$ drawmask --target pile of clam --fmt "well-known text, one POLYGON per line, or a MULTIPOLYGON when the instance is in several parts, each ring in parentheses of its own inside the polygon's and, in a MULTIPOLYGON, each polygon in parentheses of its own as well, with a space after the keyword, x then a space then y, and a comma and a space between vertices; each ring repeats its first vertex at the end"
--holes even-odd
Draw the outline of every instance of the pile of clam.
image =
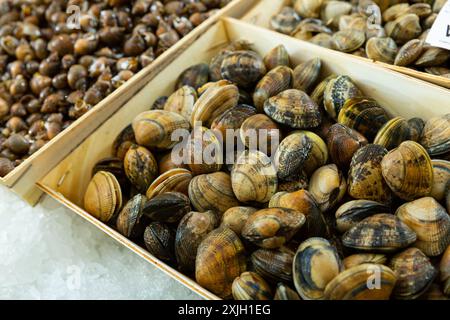
POLYGON ((111 0, 89 1, 83 0, 27 1, 0 0, 0 177, 4 176, 37 150, 138 72, 212 14, 219 8, 227 4, 230 0, 186 0, 180 1, 132 0, 111 0))
POLYGON ((202 286, 221 298, 250 299, 410 299, 416 298, 443 299, 450 294, 450 164, 448 160, 450 149, 450 114, 428 120, 393 117, 376 101, 366 96, 347 75, 322 75, 322 63, 318 58, 303 62, 291 70, 290 56, 281 44, 262 57, 246 42, 238 41, 221 50, 209 63, 194 65, 181 73, 170 96, 160 98, 119 134, 112 145, 112 157, 99 161, 95 166, 84 199, 85 210, 130 239, 143 246, 156 257, 196 280, 202 286), (260 139, 273 139, 277 131, 282 141, 273 149, 248 148, 237 153, 234 164, 225 164, 219 152, 213 153, 212 161, 194 161, 197 150, 223 150, 221 138, 226 130, 236 130, 235 138, 245 144, 248 130, 265 133, 260 139), (170 137, 176 129, 187 130, 188 138, 180 143, 170 137), (182 150, 188 160, 180 164, 174 157, 182 150), (193 129, 198 121, 202 122, 200 139, 193 129))
POLYGON ((324 47, 395 65, 414 68, 431 74, 450 78, 450 51, 444 49, 433 47, 425 43, 428 33, 436 19, 438 14, 447 0, 412 1, 400 0, 355 0, 351 1, 319 0, 292 0, 292 6, 284 7, 281 12, 272 17, 270 25, 272 29, 324 47))

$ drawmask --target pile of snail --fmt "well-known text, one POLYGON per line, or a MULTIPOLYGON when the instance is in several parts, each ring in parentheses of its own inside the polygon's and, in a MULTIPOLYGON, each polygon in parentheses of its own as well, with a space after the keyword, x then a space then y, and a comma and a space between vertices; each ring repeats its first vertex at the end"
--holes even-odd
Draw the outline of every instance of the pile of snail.
POLYGON ((13 0, 0 0, 0 177, 4 176, 32 154, 138 72, 219 9, 231 0, 186 0, 180 1, 132 0, 107 0, 95 1, 77 0, 33 1, 29 3, 13 0))
POLYGON ((347 75, 322 75, 322 63, 318 58, 303 62, 291 69, 290 56, 281 44, 262 57, 246 41, 236 41, 224 48, 208 62, 195 65, 181 72, 171 96, 159 98, 118 135, 112 144, 111 157, 99 161, 93 168, 92 177, 84 195, 84 208, 89 213, 146 249, 157 258, 192 278, 199 284, 221 298, 254 299, 443 299, 450 295, 450 141, 450 114, 428 120, 393 117, 376 101, 365 95, 347 75), (223 151, 220 136, 228 129, 236 130, 243 143, 247 143, 245 132, 252 129, 272 139, 276 130, 282 136, 278 147, 263 152, 256 147, 237 152, 235 164, 225 164, 220 154, 212 153, 214 161, 174 161, 174 150, 182 150, 190 160, 195 158, 196 145, 223 151), (173 141, 172 134, 178 128, 192 133, 184 142, 173 141), (197 121, 202 121, 201 140, 192 131, 197 121), (371 283, 373 275, 380 277, 371 283))
POLYGON ((292 0, 292 6, 284 7, 281 12, 272 17, 270 25, 272 29, 315 44, 320 46, 386 63, 404 67, 409 67, 435 75, 450 78, 450 51, 432 46, 425 43, 428 34, 440 11, 447 0, 424 0, 420 1, 394 0, 355 0, 351 1, 319 0, 292 0))

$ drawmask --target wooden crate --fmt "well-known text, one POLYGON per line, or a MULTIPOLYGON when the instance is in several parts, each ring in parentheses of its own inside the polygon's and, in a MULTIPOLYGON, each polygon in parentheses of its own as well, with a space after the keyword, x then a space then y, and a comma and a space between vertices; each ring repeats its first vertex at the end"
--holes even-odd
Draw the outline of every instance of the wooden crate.
MULTIPOLYGON (((262 0, 250 10, 242 17, 242 21, 250 23, 266 28, 270 29, 270 21, 271 17, 280 11, 285 6, 289 4, 292 0, 262 0)), ((405 67, 401 67, 381 62, 371 60, 371 59, 354 56, 347 54, 357 59, 362 59, 368 62, 378 64, 384 67, 406 75, 450 89, 450 79, 443 77, 430 74, 405 67)))
POLYGON ((210 28, 217 20, 224 16, 240 17, 260 0, 235 0, 224 8, 220 10, 159 57, 150 65, 143 69, 123 85, 99 103, 91 110, 76 121, 68 128, 30 157, 6 176, 0 179, 0 183, 11 189, 31 205, 36 205, 43 192, 35 186, 35 182, 41 178, 52 168, 56 165, 70 152, 77 147, 80 143, 113 114, 127 101, 133 96, 148 82, 156 76, 159 72, 210 28))
POLYGON ((38 182, 38 186, 55 199, 157 267, 205 298, 216 299, 217 297, 199 286, 195 281, 189 279, 149 254, 146 250, 136 245, 111 228, 95 219, 82 208, 83 196, 91 177, 91 170, 98 160, 111 155, 112 142, 119 132, 129 124, 135 116, 149 108, 155 99, 162 95, 167 95, 173 92, 174 84, 180 72, 192 65, 202 62, 208 62, 218 51, 232 40, 243 39, 249 40, 260 54, 264 54, 277 45, 284 44, 288 51, 294 64, 316 57, 322 59, 325 73, 348 74, 357 84, 365 94, 376 99, 393 115, 401 115, 407 118, 419 116, 425 119, 448 112, 448 103, 450 99, 450 91, 391 71, 374 64, 356 60, 351 57, 304 42, 236 20, 228 18, 219 22, 188 48, 160 73, 147 83, 143 89, 99 127, 85 140, 78 146, 44 178, 38 182))

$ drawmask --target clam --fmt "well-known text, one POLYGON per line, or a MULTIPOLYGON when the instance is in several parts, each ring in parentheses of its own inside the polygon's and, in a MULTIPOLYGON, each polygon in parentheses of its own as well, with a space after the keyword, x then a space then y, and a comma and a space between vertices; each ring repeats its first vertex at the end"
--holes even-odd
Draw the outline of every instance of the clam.
POLYGON ((328 161, 329 156, 328 151, 326 144, 321 137, 311 131, 307 131, 301 130, 302 131, 297 131, 292 134, 298 134, 306 137, 311 141, 312 147, 310 151, 309 151, 305 160, 301 169, 309 176, 318 168, 326 164, 328 161))
POLYGON ((205 126, 210 126, 213 120, 226 111, 236 106, 239 100, 239 91, 237 86, 232 84, 227 81, 219 81, 208 87, 205 92, 203 92, 195 104, 192 111, 191 120, 192 125, 199 121, 205 126))
POLYGON ((194 208, 199 211, 203 212, 209 210, 213 210, 219 213, 223 213, 229 209, 238 206, 239 203, 234 194, 232 188, 230 176, 227 173, 221 172, 214 173, 197 176, 192 179, 189 185, 189 197, 194 208))
POLYGON ((215 229, 218 224, 218 217, 213 211, 207 211, 202 213, 198 212, 191 212, 185 215, 181 220, 176 231, 175 244, 175 251, 176 259, 180 269, 189 272, 194 271, 196 264, 196 256, 198 248, 203 239, 212 231, 215 229))
POLYGON ((382 173, 386 182, 392 191, 399 197, 404 200, 410 201, 427 195, 431 192, 433 180, 433 170, 430 157, 424 148, 416 142, 410 141, 402 142, 399 147, 391 151, 385 156, 381 162, 382 173))
POLYGON ((287 178, 278 181, 278 191, 293 192, 303 189, 307 189, 309 184, 307 175, 302 171, 287 177, 287 178))
POLYGON ((333 163, 319 168, 315 171, 311 177, 309 187, 309 191, 318 204, 321 210, 324 212, 332 208, 342 199, 345 194, 347 184, 345 178, 340 170, 333 163))
POLYGON ((449 245, 446 250, 441 259, 440 266, 440 279, 443 284, 443 290, 445 295, 450 296, 450 245, 449 245))
POLYGON ((286 285, 282 283, 278 283, 280 284, 277 284, 276 291, 274 296, 274 300, 301 300, 297 293, 286 285))
POLYGON ((284 208, 271 208, 258 211, 250 215, 242 230, 242 237, 247 240, 263 248, 272 249, 279 248, 291 239, 295 235, 305 222, 306 220, 305 216, 301 213, 295 210, 284 208))
POLYGON ((156 257, 162 261, 171 262, 175 260, 174 246, 175 240, 175 236, 172 230, 166 225, 162 223, 158 222, 153 222, 146 227, 143 238, 146 247, 149 252, 156 257))
MULTIPOLYGON (((189 169, 189 167, 183 161, 179 161, 180 159, 172 154, 172 150, 163 155, 159 160, 158 163, 159 172, 161 175, 171 170, 176 169, 189 169)), ((175 145, 173 150, 180 150, 179 146, 185 145, 183 141, 176 145, 175 145)))
POLYGON ((235 300, 268 300, 272 299, 272 295, 270 286, 266 282, 262 277, 257 274, 253 272, 244 272, 232 282, 232 295, 235 300))
POLYGON ((425 125, 425 123, 423 119, 416 117, 415 118, 411 118, 408 122, 410 133, 410 140, 417 142, 421 140, 423 132, 425 125))
POLYGON ((352 5, 346 2, 340 1, 331 0, 324 3, 321 9, 321 19, 327 24, 337 28, 339 24, 339 20, 341 16, 346 15, 350 13, 352 9, 352 5))
POLYGON ((294 257, 294 252, 286 248, 282 247, 282 248, 272 250, 266 249, 259 249, 253 252, 251 256, 251 260, 254 271, 268 281, 273 283, 284 282, 288 283, 292 282, 292 265, 294 257))
POLYGON ((309 60, 298 65, 293 71, 293 88, 299 90, 306 92, 309 92, 316 82, 320 74, 322 64, 320 58, 314 58, 309 60))
POLYGON ((312 195, 306 190, 299 190, 291 193, 285 192, 279 192, 274 195, 270 201, 269 208, 286 208, 295 210, 304 214, 306 218, 306 222, 298 234, 303 238, 323 236, 327 233, 327 225, 318 205, 312 195))
POLYGON ((349 269, 355 266, 367 263, 381 264, 385 264, 387 262, 387 258, 385 254, 362 253, 361 253, 357 254, 355 254, 348 256, 344 258, 343 262, 345 269, 349 269))
POLYGON ((177 130, 190 130, 190 123, 181 115, 174 112, 163 110, 150 110, 140 114, 133 120, 132 124, 136 140, 139 145, 146 147, 154 147, 164 149, 171 149, 179 141, 174 141, 171 134, 177 130))
POLYGON ((124 163, 124 169, 126 175, 130 181, 141 193, 145 193, 158 174, 157 163, 152 153, 144 147, 133 145, 127 152, 125 156, 124 163))
POLYGON ((293 80, 293 71, 289 67, 285 66, 278 66, 273 69, 266 74, 257 84, 254 92, 253 97, 254 104, 259 111, 263 111, 263 107, 266 100, 290 88, 293 80))
POLYGON ((265 153, 270 155, 273 149, 274 151, 278 145, 280 137, 280 130, 277 124, 270 118, 264 114, 257 114, 252 116, 251 116, 244 121, 240 129, 240 137, 245 146, 252 150, 258 150, 265 153))
POLYGON ((278 45, 278 46, 270 50, 263 59, 265 65, 267 70, 269 71, 279 66, 284 66, 289 67, 290 65, 290 58, 288 53, 287 50, 284 45, 278 45))
POLYGON ((197 175, 211 173, 219 171, 223 165, 223 153, 221 139, 220 141, 213 131, 205 127, 195 127, 188 139, 185 147, 184 148, 188 166, 193 175, 197 175))
POLYGON ((197 89, 207 83, 209 78, 209 67, 206 63, 201 63, 190 67, 181 73, 176 82, 175 86, 175 90, 177 90, 184 86, 188 86, 197 89))
POLYGON ((330 155, 333 163, 335 163, 339 168, 346 169, 349 167, 350 163, 355 152, 362 147, 368 144, 368 142, 366 138, 358 132, 342 124, 336 123, 330 127, 327 136, 327 144, 330 155))
POLYGON ((188 187, 190 182, 192 178, 192 174, 189 170, 181 168, 176 168, 165 172, 155 179, 152 183, 147 190, 146 194, 148 199, 151 199, 156 196, 168 192, 180 192, 186 195, 188 194, 188 187))
POLYGON ((138 194, 127 202, 119 214, 116 223, 117 230, 123 235, 128 238, 136 239, 141 237, 148 221, 147 217, 143 216, 143 208, 146 202, 146 197, 140 194, 138 194))
POLYGON ((398 3, 391 6, 384 11, 382 15, 384 22, 388 22, 393 21, 407 12, 410 6, 408 3, 398 3))
POLYGON ((417 235, 417 240, 413 245, 429 256, 437 256, 443 253, 444 251, 450 243, 450 217, 444 208, 433 198, 426 197, 405 204, 399 207, 396 212, 396 216, 413 230, 417 235))
POLYGON ((285 7, 281 10, 279 14, 273 16, 270 21, 270 28, 281 33, 287 34, 291 34, 301 21, 300 17, 295 11, 292 7, 285 7))
POLYGON ((389 266, 397 274, 397 281, 393 292, 393 296, 398 299, 414 299, 418 297, 426 291, 433 281, 437 274, 437 270, 434 268, 429 259, 423 252, 416 248, 410 248, 394 256, 391 260, 389 266))
POLYGON ((301 129, 313 128, 319 126, 321 121, 321 114, 318 106, 305 92, 294 89, 289 89, 267 100, 264 105, 264 110, 267 115, 277 122, 288 126, 292 128, 301 129))
POLYGON ((122 206, 122 194, 119 182, 117 180, 114 175, 108 172, 98 171, 91 180, 86 190, 84 197, 84 207, 87 212, 103 222, 109 222, 118 213, 122 206))
POLYGON ((158 195, 146 202, 143 208, 143 212, 147 217, 153 221, 161 222, 166 223, 176 223, 180 221, 185 215, 191 211, 190 202, 189 198, 185 195, 181 193, 177 192, 167 192, 158 195))
POLYGON ((215 133, 220 134, 224 142, 228 141, 235 138, 235 134, 241 127, 244 121, 248 118, 255 115, 257 111, 254 107, 245 104, 241 104, 231 109, 230 109, 219 116, 211 123, 211 128, 215 133), (233 132, 233 137, 228 135, 233 132))
POLYGON ((403 45, 399 50, 394 61, 394 64, 398 66, 407 66, 413 63, 418 59, 422 52, 424 47, 424 43, 422 40, 416 39, 412 39, 403 45))
POLYGON ((313 145, 311 139, 306 135, 299 132, 294 132, 285 138, 280 144, 275 153, 274 162, 278 177, 282 179, 290 176, 300 171, 311 153, 313 145))
POLYGON ((408 42, 409 40, 417 38, 422 32, 422 30, 419 17, 413 13, 408 13, 400 16, 393 21, 389 22, 385 25, 385 28, 387 36, 393 39, 398 43, 402 44, 408 42))
POLYGON ((450 78, 450 68, 442 67, 428 67, 424 70, 428 73, 434 75, 442 76, 448 78, 450 78))
POLYGON ((294 8, 297 13, 303 18, 319 18, 320 14, 321 8, 324 2, 323 0, 298 0, 294 1, 294 8))
POLYGON ((194 105, 197 99, 197 94, 196 90, 192 87, 188 86, 183 86, 176 91, 171 95, 168 98, 164 106, 164 110, 177 113, 181 115, 188 121, 190 121, 194 105))
POLYGON ((118 158, 112 157, 107 157, 97 162, 92 170, 92 177, 99 171, 104 171, 112 173, 114 175, 121 186, 122 190, 126 190, 129 186, 129 182, 125 174, 123 164, 123 160, 118 158))
POLYGON ((376 136, 373 143, 384 147, 388 150, 391 150, 399 146, 403 141, 409 140, 410 136, 410 129, 409 124, 404 118, 400 117, 396 117, 388 121, 380 130, 376 136))
POLYGON ((132 144, 136 143, 136 142, 133 129, 131 125, 129 125, 123 129, 116 138, 113 143, 112 151, 112 155, 116 156, 117 158, 124 159, 126 153, 132 144))
POLYGON ((264 203, 268 202, 275 193, 278 185, 277 175, 274 167, 270 159, 264 153, 253 150, 242 152, 238 159, 231 172, 231 177, 232 187, 237 199, 242 202, 256 201, 257 202, 264 203))
POLYGON ((312 92, 310 96, 313 101, 320 106, 322 106, 324 98, 324 94, 327 84, 333 79, 337 78, 338 76, 334 74, 331 74, 319 83, 312 92))
POLYGON ((262 78, 266 73, 266 68, 262 59, 256 52, 247 50, 248 51, 235 51, 227 55, 223 61, 221 67, 221 72, 222 78, 231 81, 241 87, 248 87, 254 84, 262 78))
POLYGON ((416 241, 417 237, 414 231, 393 214, 376 214, 363 220, 354 226, 345 233, 342 238, 342 242, 344 246, 364 251, 389 252, 395 251, 407 247, 416 241))
POLYGON ((373 141, 376 135, 381 128, 390 118, 384 108, 379 105, 376 101, 369 98, 361 97, 357 97, 346 100, 337 118, 338 122, 346 126, 359 132, 370 141, 373 141))
POLYGON ((331 49, 333 46, 333 36, 327 33, 320 33, 318 34, 317 34, 308 40, 308 41, 312 43, 320 46, 326 48, 331 49))
POLYGON ((349 53, 354 51, 358 49, 364 45, 366 39, 364 31, 353 29, 345 29, 347 30, 342 30, 335 33, 332 37, 332 48, 338 51, 349 53))
POLYGON ((398 48, 395 42, 392 38, 388 37, 372 37, 367 41, 366 46, 366 53, 369 58, 376 61, 384 62, 389 64, 393 64, 397 55, 398 48))
POLYGON ((444 65, 450 58, 450 51, 445 49, 433 47, 426 48, 423 52, 415 62, 415 65, 419 67, 431 67, 444 65))
POLYGON ((197 283, 222 298, 230 298, 232 291, 232 284, 235 278, 242 274, 246 269, 246 263, 243 244, 235 233, 229 229, 225 228, 220 228, 211 232, 201 243, 197 251, 195 277, 197 283))
POLYGON ((373 201, 367 200, 353 200, 344 204, 338 208, 335 214, 336 218, 336 223, 338 231, 343 233, 347 231, 357 224, 361 221, 370 216, 377 214, 388 212, 391 210, 387 205, 373 201))
POLYGON ((432 160, 433 172, 433 184, 430 196, 434 198, 438 201, 444 200, 446 193, 446 189, 450 188, 449 187, 450 179, 450 161, 440 160, 432 160))
POLYGON ((330 281, 325 289, 324 295, 326 300, 388 300, 390 297, 396 283, 397 278, 394 272, 389 268, 380 264, 367 263, 355 266, 342 272, 331 281, 330 281))
POLYGON ((327 239, 319 238, 310 238, 299 245, 293 263, 293 277, 295 286, 300 296, 306 300, 319 300, 324 299, 324 291, 328 283, 340 273, 343 269, 343 265, 335 247, 333 247, 327 239))
POLYGON ((248 219, 250 215, 257 211, 257 209, 250 207, 233 207, 224 212, 222 217, 221 226, 229 228, 233 231, 239 236, 241 235, 242 229, 248 219))
POLYGON ((361 92, 348 76, 339 76, 334 79, 330 80, 327 85, 324 94, 324 106, 329 116, 334 119, 338 118, 339 113, 347 100, 361 95, 361 92))
MULTIPOLYGON (((223 79, 221 73, 221 66, 223 61, 233 50, 233 48, 226 48, 222 50, 211 59, 209 66, 209 78, 211 82, 215 82, 223 79)), ((197 89, 200 90, 203 86, 199 88, 197 89)), ((204 84, 207 85, 208 83, 204 84)))
POLYGON ((450 151, 450 113, 443 116, 431 118, 431 119, 427 121, 425 126, 423 130, 423 134, 420 143, 424 146, 428 153, 432 156, 442 155, 450 151))

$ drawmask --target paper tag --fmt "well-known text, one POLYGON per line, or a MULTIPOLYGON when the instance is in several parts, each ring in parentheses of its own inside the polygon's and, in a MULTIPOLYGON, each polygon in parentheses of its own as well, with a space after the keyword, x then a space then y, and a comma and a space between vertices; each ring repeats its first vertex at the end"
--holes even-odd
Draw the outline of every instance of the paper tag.
POLYGON ((426 42, 435 47, 438 47, 450 50, 450 0, 446 2, 446 3, 438 15, 427 37, 426 42))

